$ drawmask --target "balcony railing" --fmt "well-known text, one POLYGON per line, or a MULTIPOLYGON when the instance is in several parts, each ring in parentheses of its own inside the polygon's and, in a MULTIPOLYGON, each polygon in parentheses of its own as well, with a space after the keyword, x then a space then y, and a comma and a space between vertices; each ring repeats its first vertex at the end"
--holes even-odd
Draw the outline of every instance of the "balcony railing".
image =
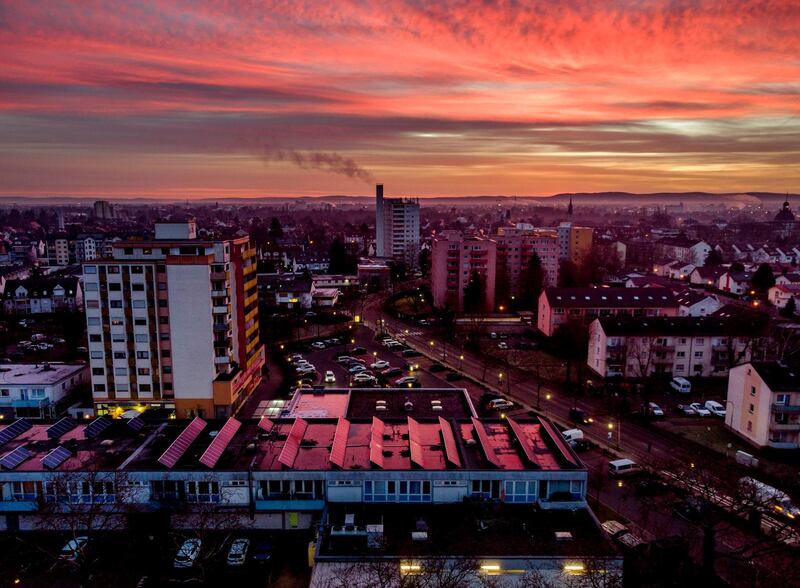
POLYGON ((790 423, 778 423, 772 422, 769 426, 770 430, 779 431, 800 431, 800 422, 790 423))
POLYGON ((792 405, 773 403, 772 406, 772 412, 777 413, 800 413, 800 405, 792 405))

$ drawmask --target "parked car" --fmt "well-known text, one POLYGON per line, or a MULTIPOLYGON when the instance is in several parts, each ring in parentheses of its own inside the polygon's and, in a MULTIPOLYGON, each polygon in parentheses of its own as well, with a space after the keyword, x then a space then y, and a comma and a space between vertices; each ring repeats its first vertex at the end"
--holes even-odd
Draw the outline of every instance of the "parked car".
POLYGON ((416 377, 412 376, 407 376, 398 379, 394 382, 396 386, 401 387, 420 387, 419 381, 416 377))
POLYGON ((680 377, 674 377, 670 382, 671 389, 680 394, 687 394, 691 393, 691 384, 686 378, 680 377))
POLYGON ((349 373, 354 374, 364 371, 366 371, 367 368, 363 365, 358 363, 356 363, 349 368, 349 373))
POLYGON ((501 350, 507 350, 508 348, 508 344, 504 341, 502 341, 497 344, 497 348, 501 350))
POLYGON ((246 538, 236 538, 231 544, 227 557, 227 565, 233 567, 238 567, 244 565, 246 561, 250 544, 250 540, 246 538))
POLYGON ((354 347, 351 351, 354 355, 363 355, 367 353, 367 351, 364 347, 356 346, 358 347, 354 347))
POLYGON ((445 371, 447 369, 443 365, 437 362, 435 362, 430 365, 429 370, 429 371, 433 373, 445 371))
POLYGON ((637 463, 630 459, 625 458, 614 460, 608 462, 608 472, 611 477, 631 476, 642 472, 642 468, 637 463))
POLYGON ((491 410, 501 411, 502 410, 508 410, 514 407, 514 403, 504 398, 498 398, 489 402, 488 407, 491 410))
POLYGON ((685 404, 678 404, 675 409, 679 413, 680 413, 684 416, 696 416, 696 412, 691 405, 685 404))
POLYGON ((589 425, 593 422, 593 418, 589 416, 585 410, 576 408, 569 409, 569 419, 576 424, 589 425))
POLYGON ((384 360, 377 360, 371 364, 370 365, 371 368, 376 369, 384 369, 390 366, 389 362, 384 360))
POLYGON ((490 338, 493 339, 497 339, 498 337, 497 333, 495 332, 490 332, 490 338))
POLYGON ((383 345, 387 347, 394 345, 400 345, 399 341, 393 340, 395 339, 387 338, 389 339, 384 339, 382 342, 383 345))
POLYGON ((724 418, 726 415, 726 410, 724 406, 720 403, 716 401, 712 400, 705 401, 705 407, 712 415, 724 418))
POLYGON ((324 378, 324 382, 327 384, 332 384, 336 382, 336 379, 334 373, 330 370, 326 370, 324 378))
POLYGON ((398 376, 402 375, 402 369, 398 367, 390 367, 385 369, 380 372, 383 377, 389 377, 398 376))
POLYGON ((342 364, 349 364, 353 359, 355 359, 350 356, 346 355, 342 355, 335 359, 336 362, 342 364))
POLYGON ((660 417, 658 418, 664 417, 664 411, 659 405, 654 402, 649 402, 647 406, 647 412, 650 416, 655 417, 660 417))
POLYGON ((449 382, 458 381, 463 379, 463 375, 461 373, 453 371, 451 371, 446 374, 445 379, 449 382))
POLYGON ((267 542, 260 542, 255 545, 252 554, 252 559, 257 562, 263 564, 269 563, 272 560, 273 548, 272 544, 267 542))
POLYGON ((78 536, 71 539, 65 544, 60 553, 59 558, 63 561, 72 562, 76 562, 83 557, 84 554, 89 542, 89 538, 86 536, 78 536))
POLYGON ((576 442, 584 439, 584 435, 583 431, 577 428, 569 429, 562 432, 562 435, 566 441, 572 445, 576 442))
POLYGON ((325 349, 326 347, 325 343, 321 341, 317 341, 313 343, 312 342, 311 347, 318 350, 325 349))
POLYGON ((696 414, 702 417, 710 416, 711 412, 699 403, 695 402, 688 405, 694 410, 696 414))
POLYGON ((196 538, 184 541, 177 551, 173 562, 175 568, 189 568, 193 566, 200 553, 202 544, 201 540, 196 538))

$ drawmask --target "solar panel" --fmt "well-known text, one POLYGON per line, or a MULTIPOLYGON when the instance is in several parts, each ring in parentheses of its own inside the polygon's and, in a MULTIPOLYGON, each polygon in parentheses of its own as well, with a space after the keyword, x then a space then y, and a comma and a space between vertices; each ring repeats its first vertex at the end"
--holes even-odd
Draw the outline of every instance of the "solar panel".
POLYGON ((267 432, 271 432, 275 425, 273 421, 268 418, 261 418, 258 423, 258 427, 267 432))
POLYGON ((540 466, 536 459, 530 440, 523 429, 516 421, 511 418, 506 418, 519 443, 522 448, 525 455, 530 464, 540 468, 540 466))
POLYGON ((29 420, 24 418, 20 418, 0 431, 0 446, 14 439, 31 428, 33 423, 29 420))
POLYGON ((135 417, 127 421, 127 426, 134 431, 138 432, 143 429, 146 423, 142 414, 140 414, 135 417))
POLYGON ((20 446, 0 458, 0 466, 6 469, 12 470, 19 466, 23 462, 31 457, 34 454, 24 446, 20 446))
POLYGON ((303 437, 308 427, 308 422, 301 418, 296 418, 294 422, 281 452, 278 459, 279 462, 288 467, 292 467, 298 454, 303 437))
POLYGON ((482 422, 472 416, 472 423, 477 435, 484 454, 486 458, 490 463, 499 468, 503 468, 503 464, 498 458, 493 449, 487 433, 482 422))
POLYGON ((46 432, 49 439, 57 439, 73 429, 79 424, 76 421, 69 417, 64 417, 48 428, 46 432))
POLYGON ((450 423, 443 418, 439 417, 440 428, 445 448, 446 456, 447 461, 460 469, 462 466, 454 434, 450 423))
POLYGON ((73 455, 69 450, 62 446, 58 446, 40 460, 45 467, 51 470, 58 468, 63 463, 73 455))
POLYGON ((220 430, 209 446, 200 458, 199 462, 210 468, 213 468, 241 426, 241 422, 231 416, 220 430))
POLYGON ((383 453, 383 435, 385 428, 384 422, 376 417, 373 418, 371 429, 370 452, 370 462, 378 467, 383 468, 384 466, 383 453))
POLYGON ((329 459, 331 463, 341 468, 344 468, 345 455, 350 427, 350 423, 347 419, 339 417, 336 429, 334 436, 329 459))
POLYGON ((424 469, 425 467, 423 452, 421 433, 419 425, 415 419, 408 417, 409 445, 411 462, 416 465, 424 469))
POLYGON ((157 461, 169 468, 173 468, 180 458, 181 458, 188 448, 200 434, 207 424, 201 417, 195 417, 178 436, 157 461))
POLYGON ((107 416, 101 416, 88 425, 84 431, 84 435, 86 439, 93 439, 97 437, 101 434, 113 424, 113 420, 107 416))

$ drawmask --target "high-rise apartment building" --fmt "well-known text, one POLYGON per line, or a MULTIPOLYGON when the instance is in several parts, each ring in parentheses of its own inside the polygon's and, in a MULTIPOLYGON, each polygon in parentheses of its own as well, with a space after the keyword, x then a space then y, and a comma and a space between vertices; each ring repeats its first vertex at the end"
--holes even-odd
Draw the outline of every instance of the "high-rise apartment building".
POLYGON ((518 297, 522 292, 521 284, 530 260, 535 252, 538 256, 545 274, 544 286, 555 286, 558 278, 559 252, 559 246, 556 232, 549 229, 535 229, 528 225, 519 225, 515 227, 500 227, 494 239, 497 244, 497 295, 500 303, 508 302, 511 296, 518 297))
POLYGON ((173 408, 179 418, 190 416, 224 417, 232 414, 261 381, 264 353, 259 334, 255 249, 246 236, 233 239, 205 240, 197 238, 195 221, 155 223, 155 239, 122 241, 114 243, 111 257, 85 263, 83 267, 93 398, 99 413, 116 412, 143 406, 173 408))
POLYGON ((579 227, 570 222, 563 222, 558 225, 557 231, 559 248, 559 260, 568 260, 579 265, 591 251, 593 236, 593 229, 589 227, 579 227))
POLYGON ((494 308, 496 268, 496 241, 482 237, 462 237, 458 231, 445 231, 433 241, 431 283, 434 305, 438 308, 448 308, 457 312, 464 311, 464 292, 475 271, 480 276, 483 286, 483 302, 481 312, 492 312, 494 308))
POLYGON ((399 198, 383 199, 383 185, 379 183, 376 187, 376 257, 389 257, 404 261, 413 267, 417 267, 420 245, 419 204, 418 199, 399 198))

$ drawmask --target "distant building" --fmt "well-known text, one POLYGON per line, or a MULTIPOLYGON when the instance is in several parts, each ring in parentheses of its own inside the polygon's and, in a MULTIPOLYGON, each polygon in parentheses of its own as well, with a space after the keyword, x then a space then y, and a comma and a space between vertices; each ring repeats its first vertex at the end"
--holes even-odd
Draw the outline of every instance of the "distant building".
POLYGON ((591 325, 587 359, 587 366, 602 377, 645 378, 655 374, 666 374, 685 377, 692 376, 709 377, 726 375, 732 362, 739 363, 750 360, 753 334, 745 323, 738 323, 733 319, 717 317, 656 317, 638 318, 626 316, 596 318, 591 325))
POLYGON ((36 364, 1 364, 0 369, 0 414, 4 417, 53 418, 61 412, 64 402, 76 387, 89 383, 89 366, 85 364, 49 363, 38 363, 36 364))
POLYGON ((792 211, 788 200, 783 203, 781 210, 774 217, 773 223, 776 236, 783 238, 787 238, 791 237, 795 229, 796 223, 795 215, 792 211))
POLYGON ((703 291, 688 289, 674 293, 679 306, 679 316, 708 316, 720 309, 722 305, 717 296, 703 291))
POLYGON ((616 315, 640 317, 676 316, 678 312, 678 305, 671 291, 665 288, 551 288, 544 289, 539 298, 537 324, 539 330, 546 336, 551 336, 560 325, 572 321, 589 322, 599 317, 616 315))
POLYGON ((455 231, 447 231, 434 240, 431 261, 431 284, 434 306, 438 308, 448 308, 457 312, 464 312, 464 291, 475 272, 480 276, 484 287, 482 312, 493 312, 495 302, 496 252, 497 245, 494 240, 482 237, 464 237, 455 231))
POLYGON ((70 240, 65 233, 60 233, 48 237, 46 244, 47 260, 49 266, 58 266, 62 267, 74 264, 76 263, 75 250, 75 244, 74 240, 70 240))
MULTIPOLYGON (((789 284, 777 284, 769 289, 768 294, 768 300, 776 307, 780 309, 784 308, 793 297, 797 304, 797 298, 800 297, 800 284, 794 283, 789 284)), ((796 308, 800 311, 800 307, 796 304, 796 308)))
POLYGON ((8 280, 3 291, 3 309, 6 314, 43 314, 64 311, 74 311, 80 309, 83 303, 83 294, 80 282, 77 277, 57 277, 55 278, 31 278, 23 280, 8 280))
POLYGON ((109 201, 103 200, 94 201, 93 210, 94 218, 102 220, 110 220, 116 218, 114 207, 109 201))
POLYGON ((755 447, 770 447, 778 449, 800 449, 800 372, 776 362, 753 362, 732 368, 729 375, 727 394, 725 423, 733 431, 755 447))
POLYGON ((404 261, 413 267, 417 268, 420 246, 419 199, 405 199, 399 198, 385 199, 383 195, 383 185, 379 183, 376 187, 376 256, 380 258, 392 258, 404 261))
POLYGON ((530 260, 535 252, 538 256, 545 274, 544 286, 555 286, 558 278, 559 258, 559 245, 556 231, 517 227, 513 228, 509 227, 500 227, 493 239, 497 244, 497 290, 503 289, 510 296, 520 296, 522 292, 521 283, 530 260))
POLYGON ((561 222, 557 228, 557 234, 559 250, 559 260, 563 261, 568 260, 577 264, 581 263, 591 251, 593 236, 593 228, 575 226, 570 222, 561 222))
POLYGON ((222 240, 198 240, 195 221, 188 221, 155 223, 155 239, 119 242, 114 245, 112 258, 85 263, 83 267, 87 324, 94 400, 98 413, 117 412, 144 405, 174 409, 179 417, 204 415, 222 417, 232 414, 261 381, 264 353, 259 337, 258 296, 256 280, 255 250, 246 236, 222 240))

